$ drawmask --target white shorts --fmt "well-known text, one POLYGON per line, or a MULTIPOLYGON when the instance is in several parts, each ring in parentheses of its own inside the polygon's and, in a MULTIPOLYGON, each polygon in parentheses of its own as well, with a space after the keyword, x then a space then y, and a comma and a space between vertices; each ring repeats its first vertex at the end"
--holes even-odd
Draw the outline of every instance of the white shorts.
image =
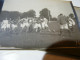
POLYGON ((60 25, 60 29, 69 29, 67 24, 62 24, 64 25, 60 25))

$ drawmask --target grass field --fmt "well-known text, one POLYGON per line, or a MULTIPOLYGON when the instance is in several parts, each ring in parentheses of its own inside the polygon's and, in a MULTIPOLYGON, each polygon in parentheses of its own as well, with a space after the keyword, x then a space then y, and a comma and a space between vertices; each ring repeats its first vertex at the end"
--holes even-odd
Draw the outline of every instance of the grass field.
POLYGON ((46 48, 59 41, 64 40, 68 40, 66 39, 71 40, 73 39, 74 40, 79 40, 80 38, 79 37, 79 33, 75 31, 78 31, 76 30, 73 32, 71 32, 71 37, 70 34, 68 31, 64 31, 62 35, 59 35, 59 33, 60 29, 58 24, 56 23, 58 22, 50 22, 52 23, 48 24, 51 30, 53 30, 54 28, 55 32, 51 31, 50 33, 47 29, 40 32, 24 32, 15 34, 11 34, 6 32, 7 33, 0 32, 0 46, 3 47, 10 47, 23 48, 46 48))

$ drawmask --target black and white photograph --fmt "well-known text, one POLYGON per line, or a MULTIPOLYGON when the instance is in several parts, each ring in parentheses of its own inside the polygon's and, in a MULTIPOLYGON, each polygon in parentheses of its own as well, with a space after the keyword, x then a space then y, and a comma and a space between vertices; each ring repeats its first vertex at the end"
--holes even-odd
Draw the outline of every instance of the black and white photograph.
POLYGON ((2 12, 0 14, 0 49, 6 49, 10 48, 15 49, 44 49, 59 41, 64 40, 76 40, 80 39, 79 34, 80 33, 79 30, 78 25, 76 21, 75 15, 71 4, 71 1, 63 1, 47 0, 5 0, 2 10, 2 12))

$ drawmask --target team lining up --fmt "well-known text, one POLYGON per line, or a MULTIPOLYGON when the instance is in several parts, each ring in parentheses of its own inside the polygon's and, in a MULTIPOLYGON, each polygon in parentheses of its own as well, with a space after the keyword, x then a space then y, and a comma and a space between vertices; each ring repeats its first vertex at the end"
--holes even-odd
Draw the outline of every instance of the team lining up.
MULTIPOLYGON (((35 18, 27 17, 29 18, 25 18, 19 19, 17 23, 15 24, 14 25, 14 21, 11 20, 11 17, 9 21, 7 18, 1 22, 0 23, 0 31, 4 32, 5 31, 9 31, 7 32, 14 31, 14 33, 17 29, 19 32, 19 29, 21 33, 22 32, 24 28, 25 30, 26 28, 26 32, 30 32, 28 31, 32 32, 33 31, 37 32, 41 32, 41 30, 49 29, 47 30, 50 32, 51 32, 50 28, 48 24, 49 23, 53 22, 48 20, 49 19, 43 18, 35 18)), ((75 25, 75 21, 71 18, 69 18, 68 21, 68 23, 60 24, 59 22, 60 26, 60 29, 65 29, 69 30, 69 28, 71 28, 75 25)), ((55 32, 55 28, 53 31, 55 32)), ((61 22, 61 21, 60 20, 60 22, 61 22)))

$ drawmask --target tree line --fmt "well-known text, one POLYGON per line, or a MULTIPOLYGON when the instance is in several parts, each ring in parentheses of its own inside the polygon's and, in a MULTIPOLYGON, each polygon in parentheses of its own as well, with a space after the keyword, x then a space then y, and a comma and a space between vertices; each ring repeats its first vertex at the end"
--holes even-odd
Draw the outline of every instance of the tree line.
MULTIPOLYGON (((4 20, 6 18, 9 20, 11 17, 11 20, 15 20, 16 22, 20 17, 20 19, 30 17, 34 17, 32 18, 36 17, 36 13, 35 10, 29 10, 29 11, 22 13, 21 13, 17 11, 2 11, 0 15, 0 21, 4 20)), ((52 17, 51 14, 50 10, 46 8, 42 9, 39 13, 40 14, 39 17, 43 17, 49 20, 53 21, 57 21, 57 18, 56 17, 52 17)))

